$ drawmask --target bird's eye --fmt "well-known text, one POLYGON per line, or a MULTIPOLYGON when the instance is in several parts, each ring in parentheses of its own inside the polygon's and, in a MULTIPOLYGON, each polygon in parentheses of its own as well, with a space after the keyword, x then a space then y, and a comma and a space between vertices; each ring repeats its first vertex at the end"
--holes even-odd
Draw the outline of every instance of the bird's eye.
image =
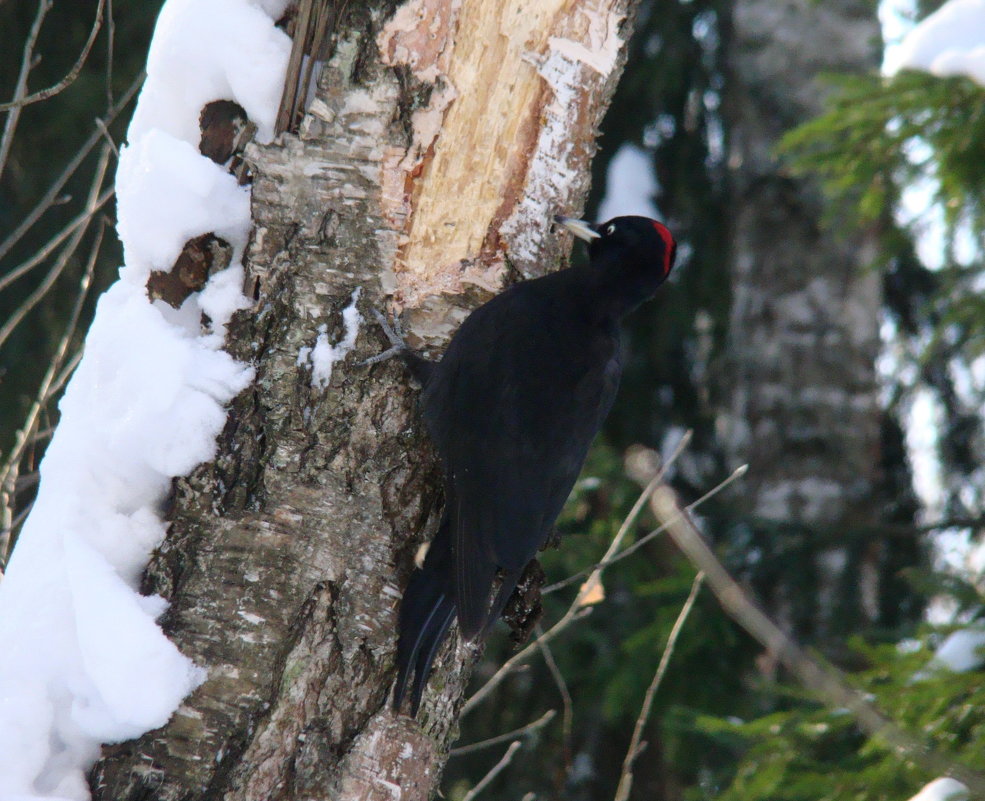
POLYGON ((605 234, 610 235, 614 233, 617 227, 613 224, 609 224, 605 229, 605 234))

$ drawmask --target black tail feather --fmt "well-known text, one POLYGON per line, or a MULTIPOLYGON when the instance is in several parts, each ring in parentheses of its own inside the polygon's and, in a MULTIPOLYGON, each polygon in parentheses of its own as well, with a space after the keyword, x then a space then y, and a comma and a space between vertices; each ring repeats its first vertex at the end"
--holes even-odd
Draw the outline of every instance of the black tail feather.
POLYGON ((480 639, 484 639, 489 635, 490 631, 502 614, 523 572, 523 570, 503 573, 501 583, 485 622, 480 633, 480 639))
POLYGON ((430 674, 433 661, 441 645, 446 637, 450 626, 455 616, 455 608, 453 603, 447 595, 442 597, 432 616, 431 627, 428 634, 422 637, 417 652, 414 678, 411 695, 411 716, 416 717, 427 681, 430 674))
POLYGON ((430 548, 423 568, 413 572, 401 602, 397 654, 397 677, 394 693, 394 708, 399 709, 406 693, 412 670, 414 675, 411 691, 412 715, 416 716, 433 661, 447 633, 456 612, 448 577, 450 561, 447 520, 443 522, 430 548))

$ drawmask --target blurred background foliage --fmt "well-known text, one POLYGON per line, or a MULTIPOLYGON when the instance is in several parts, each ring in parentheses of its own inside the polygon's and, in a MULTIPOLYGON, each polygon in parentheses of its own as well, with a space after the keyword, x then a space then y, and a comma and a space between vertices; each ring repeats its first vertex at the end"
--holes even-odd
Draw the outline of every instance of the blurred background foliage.
MULTIPOLYGON (((927 663, 940 632, 922 619, 928 598, 970 620, 981 615, 980 590, 969 577, 941 571, 926 559, 928 538, 942 527, 973 538, 981 531, 984 376, 976 362, 983 349, 982 263, 985 91, 968 81, 905 73, 891 80, 872 75, 832 78, 829 112, 794 129, 783 145, 791 175, 818 175, 836 204, 856 208, 858 224, 877 231, 884 298, 883 341, 890 359, 880 367, 885 412, 880 463, 889 488, 883 491, 880 531, 779 527, 774 531, 738 515, 725 492, 699 507, 698 517, 729 567, 763 598, 777 575, 797 576, 804 606, 812 609, 818 587, 804 566, 821 541, 841 544, 850 559, 860 559, 871 536, 892 536, 898 561, 876 628, 846 619, 838 647, 823 646, 899 722, 973 765, 984 765, 980 674, 916 676, 927 663), (939 411, 936 455, 946 493, 932 525, 919 527, 906 441, 907 414, 918 393, 929 393, 939 411), (924 181, 944 231, 938 261, 931 264, 919 246, 927 217, 900 213, 908 190, 924 181), (755 553, 769 553, 768 564, 752 565, 755 553)), ((593 216, 607 191, 607 174, 619 149, 629 144, 646 154, 659 186, 653 200, 681 242, 679 264, 669 285, 630 324, 623 386, 616 406, 559 524, 564 546, 541 554, 549 583, 576 574, 599 559, 640 491, 625 475, 626 449, 639 443, 667 455, 685 430, 694 431, 693 442, 669 473, 684 502, 694 502, 726 476, 716 419, 728 388, 721 365, 728 332, 731 285, 727 264, 730 206, 727 154, 731 125, 722 109, 732 4, 719 0, 642 0, 624 76, 603 127, 588 214, 593 216)), ((849 717, 818 707, 724 613, 704 589, 683 631, 644 734, 646 747, 636 763, 633 799, 904 799, 931 778, 859 733, 849 717)), ((524 725, 552 708, 559 713, 528 739, 511 764, 483 793, 483 799, 612 799, 641 700, 693 579, 693 570, 661 536, 604 575, 605 600, 550 646, 562 684, 543 657, 532 660, 461 721, 461 743, 475 742, 524 725)), ((0 249, 94 132, 94 145, 41 219, 0 257, 0 279, 26 263, 81 212, 104 141, 100 122, 140 75, 159 2, 107 2, 107 19, 78 79, 57 97, 24 109, 0 181, 0 249)), ((0 449, 6 457, 60 339, 90 257, 95 270, 73 346, 78 349, 98 294, 114 279, 121 257, 110 202, 94 219, 52 286, 0 348, 0 449)), ((53 85, 71 68, 89 34, 97 3, 53 3, 41 32, 30 89, 53 85)), ((459 800, 502 755, 502 744, 450 759, 444 780, 445 797, 459 800)), ((0 320, 10 319, 44 280, 60 249, 0 292, 0 320)), ((0 26, 8 43, 25 41, 38 9, 36 3, 0 1, 0 26)), ((50 400, 34 446, 26 452, 14 509, 30 504, 32 470, 56 414, 50 400)), ((512 651, 502 632, 493 635, 473 682, 481 686, 512 651)), ((12 98, 22 57, 19 46, 0 49, 0 98, 12 98)), ((544 595, 545 626, 562 615, 579 588, 576 583, 544 595)), ((106 127, 119 144, 133 103, 106 127)), ((649 533, 655 523, 646 511, 632 527, 630 540, 649 533)), ((941 4, 919 3, 921 16, 941 4)))

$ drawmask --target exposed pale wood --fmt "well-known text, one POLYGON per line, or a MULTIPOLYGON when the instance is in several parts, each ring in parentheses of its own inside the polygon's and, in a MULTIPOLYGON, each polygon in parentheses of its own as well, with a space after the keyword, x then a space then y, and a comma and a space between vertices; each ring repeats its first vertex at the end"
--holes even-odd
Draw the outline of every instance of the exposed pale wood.
MULTIPOLYGON (((626 3, 609 0, 509 0, 481 3, 452 0, 416 0, 402 7, 377 39, 386 64, 409 67, 415 76, 433 87, 427 105, 411 114, 412 146, 388 154, 390 190, 385 196, 388 214, 401 230, 400 249, 394 266, 396 295, 402 306, 418 307, 441 293, 459 293, 471 285, 489 293, 501 289, 507 277, 507 261, 527 277, 555 269, 568 247, 568 240, 550 234, 553 213, 577 211, 588 185, 588 167, 595 148, 594 131, 602 98, 610 91, 623 41, 619 31, 626 14, 626 3)), ((412 315, 412 328, 423 335, 441 336, 417 315, 412 315)))
POLYGON ((342 0, 316 98, 297 133, 246 151, 254 172, 254 232, 248 254, 248 292, 257 303, 230 326, 230 350, 256 365, 256 385, 235 402, 216 460, 177 485, 172 530, 148 574, 147 588, 172 600, 166 626, 182 650, 210 673, 164 729, 110 749, 93 773, 96 798, 117 801, 215 799, 409 801, 431 797, 441 776, 474 650, 452 636, 439 659, 418 722, 389 709, 398 605, 416 547, 432 533, 440 510, 438 472, 418 419, 408 377, 396 362, 359 369, 357 361, 380 350, 384 341, 371 323, 361 325, 354 352, 334 366, 330 383, 319 389, 301 355, 323 333, 333 343, 343 336, 341 312, 356 297, 364 318, 396 295, 419 337, 440 347, 467 310, 504 284, 508 257, 530 274, 557 266, 569 243, 550 231, 550 212, 577 211, 583 201, 596 127, 618 75, 628 0, 569 0, 531 18, 525 40, 501 43, 488 25, 509 29, 515 0, 414 0, 398 9, 382 1, 345 4, 342 0), (497 47, 495 62, 484 61, 484 44, 497 47), (469 90, 467 74, 486 76, 469 90), (511 82, 523 83, 516 93, 501 90, 511 82))

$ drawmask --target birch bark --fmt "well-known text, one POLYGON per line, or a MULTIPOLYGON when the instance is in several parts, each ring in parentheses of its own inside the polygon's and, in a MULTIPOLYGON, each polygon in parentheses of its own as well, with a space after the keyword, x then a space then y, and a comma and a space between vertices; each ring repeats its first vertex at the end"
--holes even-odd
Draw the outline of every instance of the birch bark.
MULTIPOLYGON (((723 419, 727 449, 734 464, 750 463, 740 499, 750 517, 765 525, 803 526, 805 531, 861 526, 878 520, 873 496, 877 481, 880 423, 875 364, 879 349, 878 323, 881 298, 879 276, 870 266, 876 255, 874 239, 827 207, 815 182, 790 176, 775 152, 782 133, 820 113, 827 88, 823 74, 872 71, 877 68, 880 40, 875 8, 857 0, 835 2, 742 0, 732 7, 728 52, 729 88, 723 104, 730 132, 729 168, 733 180, 730 265, 733 293, 729 330, 728 410, 723 419)), ((816 626, 819 634, 831 633, 832 617, 871 621, 878 616, 880 544, 874 541, 861 550, 805 545, 805 559, 791 576, 776 576, 772 609, 792 624, 816 626), (793 611, 794 597, 811 608, 793 611)))
POLYGON ((440 508, 438 470, 415 412, 415 393, 398 363, 359 368, 356 363, 386 346, 367 312, 388 306, 401 311, 413 344, 438 351, 470 309, 516 279, 550 271, 562 263, 570 243, 551 230, 550 215, 582 207, 598 124, 620 73, 632 0, 412 0, 402 5, 377 1, 339 4, 315 98, 297 133, 245 151, 252 168, 254 229, 247 257, 248 293, 256 302, 230 326, 230 352, 256 366, 256 383, 233 404, 216 460, 176 483, 169 536, 146 574, 146 588, 171 600, 165 627, 183 651, 208 670, 208 678, 163 728, 134 741, 108 747, 90 776, 95 799, 257 799, 427 799, 437 789, 474 652, 453 636, 440 657, 418 722, 389 710, 398 604, 417 546, 432 534, 440 508))

